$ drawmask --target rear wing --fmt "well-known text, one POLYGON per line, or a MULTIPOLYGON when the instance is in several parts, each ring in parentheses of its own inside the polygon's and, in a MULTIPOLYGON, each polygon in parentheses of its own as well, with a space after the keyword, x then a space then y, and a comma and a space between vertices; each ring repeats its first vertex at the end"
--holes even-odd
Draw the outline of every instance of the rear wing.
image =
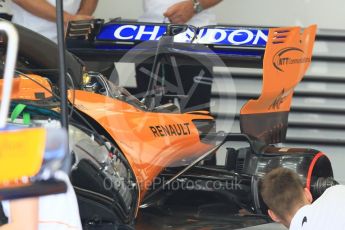
POLYGON ((285 141, 288 122, 288 116, 294 91, 294 89, 302 79, 311 62, 312 57, 312 53, 316 32, 316 26, 314 25, 306 29, 301 34, 301 28, 297 27, 278 28, 270 29, 263 62, 263 81, 262 92, 260 96, 257 100, 249 100, 242 108, 240 114, 240 124, 242 132, 255 137, 269 144, 278 143, 285 141))
POLYGON ((205 46, 214 52, 205 54, 210 57, 214 56, 219 57, 228 65, 235 66, 261 67, 269 30, 268 28, 229 26, 208 26, 199 28, 188 25, 175 25, 159 23, 144 23, 116 20, 105 24, 103 20, 95 19, 97 20, 71 22, 68 27, 66 37, 67 49, 79 57, 83 60, 92 61, 118 61, 129 49, 133 55, 143 54, 141 52, 135 53, 136 46, 141 43, 146 42, 148 48, 152 45, 152 49, 147 50, 144 55, 151 58, 155 53, 155 48, 161 36, 173 27, 174 33, 180 33, 174 37, 172 50, 175 56, 186 51, 202 57, 205 53, 205 46))
MULTIPOLYGON (((178 35, 174 36, 169 52, 178 58, 183 58, 183 52, 193 53, 196 59, 202 59, 207 55, 208 59, 214 56, 221 59, 227 66, 252 67, 263 67, 263 86, 261 96, 256 100, 251 100, 242 107, 240 114, 240 125, 242 133, 252 136, 268 144, 284 142, 286 135, 288 118, 294 89, 301 80, 310 64, 312 56, 312 51, 316 33, 316 26, 308 27, 301 35, 301 28, 297 27, 275 28, 241 27, 235 26, 209 26, 198 28, 187 25, 153 24, 133 22, 125 22, 116 20, 105 24, 103 20, 70 22, 67 32, 67 48, 83 60, 96 61, 108 60, 118 61, 129 49, 131 54, 141 61, 146 59, 140 55, 151 57, 155 55, 158 41, 162 35, 168 31, 178 35), (144 53, 139 48, 136 54, 137 45, 144 42, 148 44, 144 53), (205 54, 205 50, 213 51, 205 54)), ((185 60, 190 65, 191 60, 185 60)))

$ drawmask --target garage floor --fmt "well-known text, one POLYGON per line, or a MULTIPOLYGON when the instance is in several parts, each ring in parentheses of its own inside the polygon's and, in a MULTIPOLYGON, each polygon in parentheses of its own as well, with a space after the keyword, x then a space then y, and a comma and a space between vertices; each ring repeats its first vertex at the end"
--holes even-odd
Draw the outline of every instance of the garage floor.
POLYGON ((222 220, 216 219, 212 220, 208 219, 202 220, 188 219, 175 221, 171 219, 167 221, 167 218, 159 219, 160 220, 154 219, 150 219, 144 218, 146 219, 140 219, 136 226, 135 230, 148 230, 152 229, 161 230, 218 230, 230 230, 234 229, 243 230, 287 230, 283 225, 273 223, 269 224, 261 224, 255 223, 254 219, 247 218, 246 220, 239 220, 235 218, 229 218, 222 220), (250 227, 244 227, 244 226, 253 225, 250 227))
MULTIPOLYGON (((250 226, 254 226, 258 224, 256 219, 252 218, 238 219, 238 217, 227 217, 226 219, 222 219, 216 218, 217 219, 207 218, 204 219, 200 218, 197 219, 193 218, 181 219, 177 220, 178 216, 173 218, 170 217, 155 219, 156 218, 150 219, 146 217, 144 219, 140 220, 137 224, 135 229, 140 230, 148 230, 152 229, 161 230, 207 230, 222 230, 243 229, 247 229, 246 227, 250 226)), ((256 228, 248 228, 251 229, 258 229, 256 228)), ((265 229, 263 228, 257 228, 260 229, 265 229)))
POLYGON ((142 209, 137 220, 136 229, 139 230, 149 230, 153 229, 158 230, 230 230, 234 229, 249 230, 282 230, 287 229, 282 226, 277 224, 267 224, 267 220, 260 217, 250 216, 242 216, 231 214, 226 214, 232 212, 225 205, 219 204, 215 204, 211 206, 194 208, 192 207, 172 207, 154 208, 142 209))

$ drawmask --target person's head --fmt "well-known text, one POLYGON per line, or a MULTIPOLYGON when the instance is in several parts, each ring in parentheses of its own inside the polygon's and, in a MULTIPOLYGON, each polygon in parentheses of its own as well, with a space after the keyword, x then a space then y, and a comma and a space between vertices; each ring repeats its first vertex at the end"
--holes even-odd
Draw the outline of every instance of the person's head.
POLYGON ((273 221, 281 223, 288 228, 293 217, 300 208, 312 202, 312 196, 308 189, 304 188, 302 181, 296 173, 288 169, 284 168, 277 168, 265 175, 261 182, 260 187, 260 192, 264 202, 269 207, 268 213, 273 221))

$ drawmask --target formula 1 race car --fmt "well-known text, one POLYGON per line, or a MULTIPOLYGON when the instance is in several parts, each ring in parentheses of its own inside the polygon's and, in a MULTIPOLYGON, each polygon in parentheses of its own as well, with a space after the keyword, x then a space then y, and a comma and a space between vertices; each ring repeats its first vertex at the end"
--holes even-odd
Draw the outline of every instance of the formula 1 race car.
MULTIPOLYGON (((71 179, 78 197, 81 216, 85 229, 112 229, 117 226, 134 224, 140 208, 159 206, 178 201, 189 202, 193 205, 215 201, 231 207, 231 213, 236 214, 242 209, 253 215, 266 216, 267 208, 260 198, 259 188, 260 180, 266 173, 277 167, 285 167, 297 172, 315 198, 321 195, 325 189, 335 183, 331 163, 325 154, 315 149, 288 148, 275 145, 284 141, 287 129, 287 122, 294 89, 301 80, 311 61, 316 26, 309 27, 302 33, 299 27, 273 28, 243 28, 227 26, 196 28, 190 26, 162 24, 155 25, 118 21, 105 23, 101 20, 71 22, 67 34, 67 46, 78 58, 70 53, 66 53, 69 107, 69 120, 70 148, 72 159, 71 179), (157 104, 154 87, 159 81, 154 77, 143 100, 134 97, 123 88, 114 84, 101 74, 86 72, 81 60, 116 61, 136 45, 145 41, 149 41, 149 48, 137 51, 140 55, 155 56, 154 68, 158 68, 156 51, 164 46, 170 55, 181 57, 186 53, 195 52, 198 58, 218 56, 226 63, 237 65, 259 66, 263 63, 263 86, 261 96, 256 100, 250 100, 240 111, 241 133, 224 133, 215 126, 215 118, 208 111, 196 111, 181 113, 175 104, 157 104), (220 152, 225 154, 225 163, 219 166, 212 157, 220 152), (200 47, 207 47, 215 53, 204 53, 200 47)), ((23 116, 31 118, 25 121, 32 126, 55 127, 60 119, 57 58, 51 55, 57 53, 57 45, 24 28, 17 26, 21 38, 17 68, 12 97, 12 122, 23 122, 23 116), (14 116, 13 112, 20 103, 26 107, 14 116)), ((6 41, 3 37, 2 48, 6 41)))

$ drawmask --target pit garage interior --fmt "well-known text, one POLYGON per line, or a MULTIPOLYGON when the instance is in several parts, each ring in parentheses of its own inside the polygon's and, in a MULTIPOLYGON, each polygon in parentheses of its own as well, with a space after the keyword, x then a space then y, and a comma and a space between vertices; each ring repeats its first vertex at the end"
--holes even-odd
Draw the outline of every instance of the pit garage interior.
MULTIPOLYGON (((313 60, 303 80, 296 88, 289 116, 287 139, 283 146, 308 147, 319 150, 327 154, 331 162, 336 180, 341 184, 345 184, 344 156, 345 142, 345 28, 343 9, 345 9, 345 2, 340 0, 334 0, 330 2, 318 0, 292 0, 283 6, 281 2, 272 0, 260 1, 243 0, 238 2, 223 0, 220 4, 214 7, 218 23, 245 26, 265 26, 272 27, 295 26, 307 27, 312 24, 317 24, 318 28, 313 53, 313 60)), ((260 94, 262 86, 262 68, 222 67, 213 67, 213 84, 211 98, 211 103, 224 105, 231 104, 236 104, 235 111, 217 107, 211 107, 211 113, 215 116, 217 124, 221 125, 225 132, 240 133, 239 115, 238 113, 243 105, 251 98, 257 98, 260 94), (230 75, 232 79, 226 79, 216 76, 226 73, 230 75), (235 92, 228 92, 226 85, 233 84, 235 92), (233 122, 227 123, 228 116, 234 118, 233 122)), ((125 19, 137 19, 142 12, 142 5, 134 0, 116 3, 112 0, 100 0, 93 17, 107 20, 118 17, 125 19)), ((181 225, 177 228, 173 227, 174 217, 157 221, 150 212, 148 217, 153 219, 145 223, 145 215, 137 221, 141 222, 134 228, 139 230, 158 229, 166 229, 197 230, 205 229, 203 225, 197 226, 181 225)), ((119 76, 119 85, 130 88, 136 87, 135 76, 129 76, 128 72, 135 74, 135 64, 115 62, 115 66, 119 76)), ((201 221, 207 228, 217 230, 230 228, 225 225, 232 220, 225 220, 221 218, 212 220, 208 218, 201 221)), ((272 223, 244 228, 235 228, 246 230, 281 230, 285 228, 279 224, 272 223)), ((219 154, 216 159, 218 164, 225 164, 225 155, 219 154)), ((160 210, 152 212, 159 214, 160 210)))
MULTIPOLYGON (((343 119, 345 115, 345 72, 343 67, 345 64, 345 31, 325 29, 319 31, 315 44, 313 60, 311 66, 302 82, 296 89, 292 104, 292 108, 289 117, 289 126, 287 136, 287 145, 296 147, 308 146, 329 153, 334 169, 335 176, 343 184, 345 181, 345 176, 343 168, 345 140, 345 124, 343 119)), ((227 97, 227 103, 232 103, 237 99, 237 111, 238 111, 248 99, 258 97, 261 89, 262 77, 262 69, 231 68, 223 69, 215 68, 215 81, 217 81, 217 71, 229 71, 233 78, 236 89, 237 98, 233 99, 229 96, 229 92, 224 91, 220 88, 214 88, 212 92, 212 100, 217 100, 221 97, 227 97)), ((245 228, 249 230, 260 229, 264 230, 286 229, 277 224, 270 224, 257 227, 245 228)), ((236 117, 233 127, 228 130, 236 133, 240 131, 238 117, 236 117)), ((234 114, 217 114, 220 120, 225 116, 234 114)), ((220 79, 224 81, 218 85, 226 84, 226 79, 220 79)), ((226 160, 221 157, 220 161, 226 160)))
MULTIPOLYGON (((345 3, 339 0, 333 1, 334 4, 318 0, 293 0, 284 6, 284 11, 279 10, 281 3, 273 0, 259 1, 244 0, 236 3, 227 0, 214 7, 217 17, 217 21, 221 24, 248 25, 256 25, 285 26, 294 25, 305 26, 316 22, 320 29, 317 35, 314 48, 313 61, 302 82, 296 89, 289 118, 289 126, 287 136, 287 146, 308 146, 312 148, 319 149, 329 154, 333 167, 335 176, 341 184, 345 184, 345 171, 343 170, 345 139, 345 125, 344 121, 345 111, 345 69, 345 27, 341 10, 345 3)), ((217 100, 221 97, 229 98, 227 103, 232 103, 237 99, 237 113, 248 99, 258 97, 261 89, 262 79, 262 69, 240 68, 214 68, 215 81, 217 81, 217 71, 229 72, 233 79, 236 89, 237 98, 235 99, 220 87, 213 87, 211 101, 217 100)), ((112 0, 104 0, 97 9, 95 15, 100 16, 108 15, 110 17, 114 14, 126 18, 137 18, 141 13, 141 6, 133 2, 129 2, 115 9, 105 7, 112 0)), ((278 224, 269 224, 255 227, 244 228, 250 230, 260 229, 264 230, 286 229, 278 224)), ((134 68, 134 65, 116 63, 119 75, 128 68, 134 68)), ((120 81, 132 88, 136 85, 135 79, 120 79, 120 81)), ((237 117, 232 127, 226 127, 229 131, 239 132, 239 122, 237 117)), ((226 115, 237 115, 229 113, 230 114, 217 114, 220 120, 226 115)), ((226 79, 219 79, 223 82, 218 85, 226 84, 226 79)), ((224 161, 224 158, 219 160, 224 161)))
MULTIPOLYGON (((344 90, 345 82, 345 73, 344 69, 345 59, 345 27, 341 13, 341 8, 345 7, 345 3, 341 1, 335 1, 331 4, 317 0, 312 1, 308 0, 299 1, 293 0, 284 6, 285 12, 277 11, 280 3, 270 0, 259 2, 253 2, 248 0, 235 3, 225 0, 218 6, 213 7, 217 17, 217 21, 221 24, 271 26, 288 26, 292 25, 305 26, 313 23, 317 24, 319 28, 314 49, 313 61, 302 83, 298 86, 293 100, 293 104, 289 119, 289 125, 287 142, 291 145, 307 144, 330 154, 336 177, 345 182, 345 173, 342 169, 343 151, 345 143, 344 135, 345 131, 343 120, 345 113, 345 94, 344 90)), ((239 68, 217 69, 216 67, 214 74, 217 75, 217 71, 225 71, 230 72, 234 80, 238 97, 238 111, 247 99, 256 97, 260 94, 262 73, 260 69, 239 68)), ((107 6, 112 0, 103 0, 96 9, 95 17, 110 18, 114 15, 125 18, 137 18, 142 12, 141 5, 131 1, 112 9, 107 6)), ((128 88, 136 85, 135 78, 130 79, 120 79, 120 83, 127 84, 128 88)), ((220 95, 227 96, 220 88, 213 90, 212 100, 216 100, 220 95)), ((129 65, 124 67, 121 63, 117 63, 119 74, 127 68, 135 68, 129 65)), ((234 127, 227 127, 229 131, 239 131, 239 124, 235 122, 234 127)))

